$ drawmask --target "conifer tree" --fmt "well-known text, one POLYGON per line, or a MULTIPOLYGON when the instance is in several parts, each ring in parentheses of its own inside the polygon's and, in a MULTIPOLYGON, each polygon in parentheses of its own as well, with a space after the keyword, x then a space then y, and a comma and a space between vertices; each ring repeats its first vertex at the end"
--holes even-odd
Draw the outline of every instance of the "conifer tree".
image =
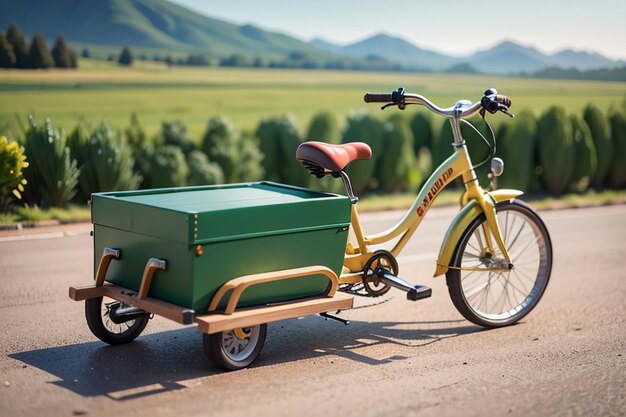
POLYGON ((12 46, 7 39, 4 33, 0 32, 0 68, 11 68, 15 67, 16 63, 16 58, 12 46))
POLYGON ((71 55, 63 36, 59 36, 56 41, 52 49, 52 55, 54 62, 54 67, 59 68, 71 68, 71 55))
POLYGON ((54 66, 54 61, 47 46, 42 34, 38 31, 33 38, 30 50, 29 59, 31 68, 39 69, 40 68, 46 69, 54 66))
POLYGON ((29 48, 27 43, 20 29, 15 24, 11 24, 8 31, 6 36, 8 41, 11 45, 13 49, 15 56, 16 62, 15 66, 22 69, 29 68, 29 48))
POLYGON ((128 66, 132 65, 133 61, 133 56, 131 51, 129 47, 124 47, 119 57, 118 62, 119 64, 128 66))

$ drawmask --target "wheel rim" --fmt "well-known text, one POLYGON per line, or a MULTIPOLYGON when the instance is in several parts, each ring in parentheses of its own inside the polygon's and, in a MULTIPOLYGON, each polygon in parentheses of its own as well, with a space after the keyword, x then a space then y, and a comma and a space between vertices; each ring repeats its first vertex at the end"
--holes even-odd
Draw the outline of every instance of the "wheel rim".
MULTIPOLYGON (((541 297, 548 281, 550 265, 548 243, 538 223, 522 211, 511 209, 502 209, 497 215, 503 237, 513 268, 507 272, 477 271, 460 271, 462 293, 468 306, 482 317, 493 322, 514 321, 531 310, 541 297)), ((494 254, 490 254, 486 246, 485 232, 486 226, 484 221, 477 225, 463 246, 461 267, 474 268, 503 267, 505 263, 499 248, 494 248, 494 254)), ((492 241, 495 247, 495 240, 492 235, 492 241)))
MULTIPOLYGON (((112 321, 110 317, 110 310, 113 305, 121 303, 118 301, 105 297, 103 297, 101 305, 101 310, 102 322, 106 330, 111 333, 116 335, 120 335, 125 333, 131 330, 137 321, 134 319, 123 323, 117 324, 112 321)), ((126 306, 122 303, 119 308, 126 306)))
POLYGON ((245 328, 239 328, 228 331, 224 331, 222 334, 222 349, 225 355, 231 360, 235 362, 240 362, 249 358, 254 351, 259 340, 261 325, 245 328))

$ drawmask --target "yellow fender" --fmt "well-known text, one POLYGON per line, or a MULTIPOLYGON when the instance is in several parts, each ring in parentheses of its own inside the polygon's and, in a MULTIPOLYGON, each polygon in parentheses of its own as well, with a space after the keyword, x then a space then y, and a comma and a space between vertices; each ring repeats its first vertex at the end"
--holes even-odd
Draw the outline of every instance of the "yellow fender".
MULTIPOLYGON (((475 219, 484 212, 477 200, 473 199, 467 202, 453 220, 443 240, 439 253, 436 270, 434 276, 439 276, 444 274, 448 271, 454 252, 463 233, 471 223, 475 219)), ((523 194, 521 190, 503 189, 487 193, 495 203, 510 200, 523 194)))

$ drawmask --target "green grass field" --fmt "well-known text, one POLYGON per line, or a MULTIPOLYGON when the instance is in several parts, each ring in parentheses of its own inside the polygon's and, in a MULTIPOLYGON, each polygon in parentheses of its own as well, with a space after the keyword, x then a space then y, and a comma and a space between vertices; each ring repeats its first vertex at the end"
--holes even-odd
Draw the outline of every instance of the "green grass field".
MULTIPOLYGON (((478 100, 485 89, 492 86, 513 99, 513 113, 525 108, 531 109, 537 114, 553 104, 561 105, 571 112, 580 112, 589 101, 604 109, 626 98, 626 83, 540 80, 492 76, 467 76, 463 75, 290 70, 206 68, 173 68, 152 64, 140 64, 128 69, 104 62, 83 60, 78 71, 51 70, 47 71, 0 71, 0 133, 12 137, 20 137, 20 122, 24 127, 30 113, 40 120, 50 117, 54 126, 69 130, 82 118, 94 124, 105 119, 119 127, 127 126, 132 112, 136 112, 143 127, 151 135, 158 131, 162 120, 180 119, 186 124, 192 136, 199 140, 209 118, 216 115, 227 116, 242 130, 253 131, 261 118, 289 113, 296 117, 304 132, 312 115, 321 110, 330 110, 342 124, 350 111, 365 107, 375 114, 387 115, 397 110, 379 111, 377 106, 363 104, 362 97, 366 91, 388 92, 403 85, 408 91, 423 94, 442 106, 452 105, 458 99, 478 100)), ((409 108, 408 113, 416 110, 409 108)))

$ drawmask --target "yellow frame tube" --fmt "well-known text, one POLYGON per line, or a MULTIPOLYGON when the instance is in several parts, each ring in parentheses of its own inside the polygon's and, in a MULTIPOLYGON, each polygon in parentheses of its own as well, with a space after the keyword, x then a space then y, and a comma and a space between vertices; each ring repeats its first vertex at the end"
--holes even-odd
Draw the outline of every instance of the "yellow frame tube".
MULTIPOLYGON (((368 236, 364 234, 355 204, 352 205, 352 214, 351 225, 359 246, 358 253, 354 254, 354 250, 345 253, 344 266, 352 273, 361 271, 370 256, 369 246, 386 243, 401 235, 400 239, 391 251, 394 256, 398 256, 418 227, 440 192, 456 178, 461 176, 466 188, 460 203, 465 206, 471 199, 476 201, 481 211, 485 213, 489 229, 506 261, 510 263, 510 259, 502 238, 501 232, 495 214, 495 200, 483 189, 478 184, 466 146, 455 146, 455 152, 439 166, 431 175, 422 187, 414 203, 405 215, 397 224, 385 231, 368 236)), ((489 249, 493 251, 493 245, 490 241, 490 234, 486 233, 489 249)))

